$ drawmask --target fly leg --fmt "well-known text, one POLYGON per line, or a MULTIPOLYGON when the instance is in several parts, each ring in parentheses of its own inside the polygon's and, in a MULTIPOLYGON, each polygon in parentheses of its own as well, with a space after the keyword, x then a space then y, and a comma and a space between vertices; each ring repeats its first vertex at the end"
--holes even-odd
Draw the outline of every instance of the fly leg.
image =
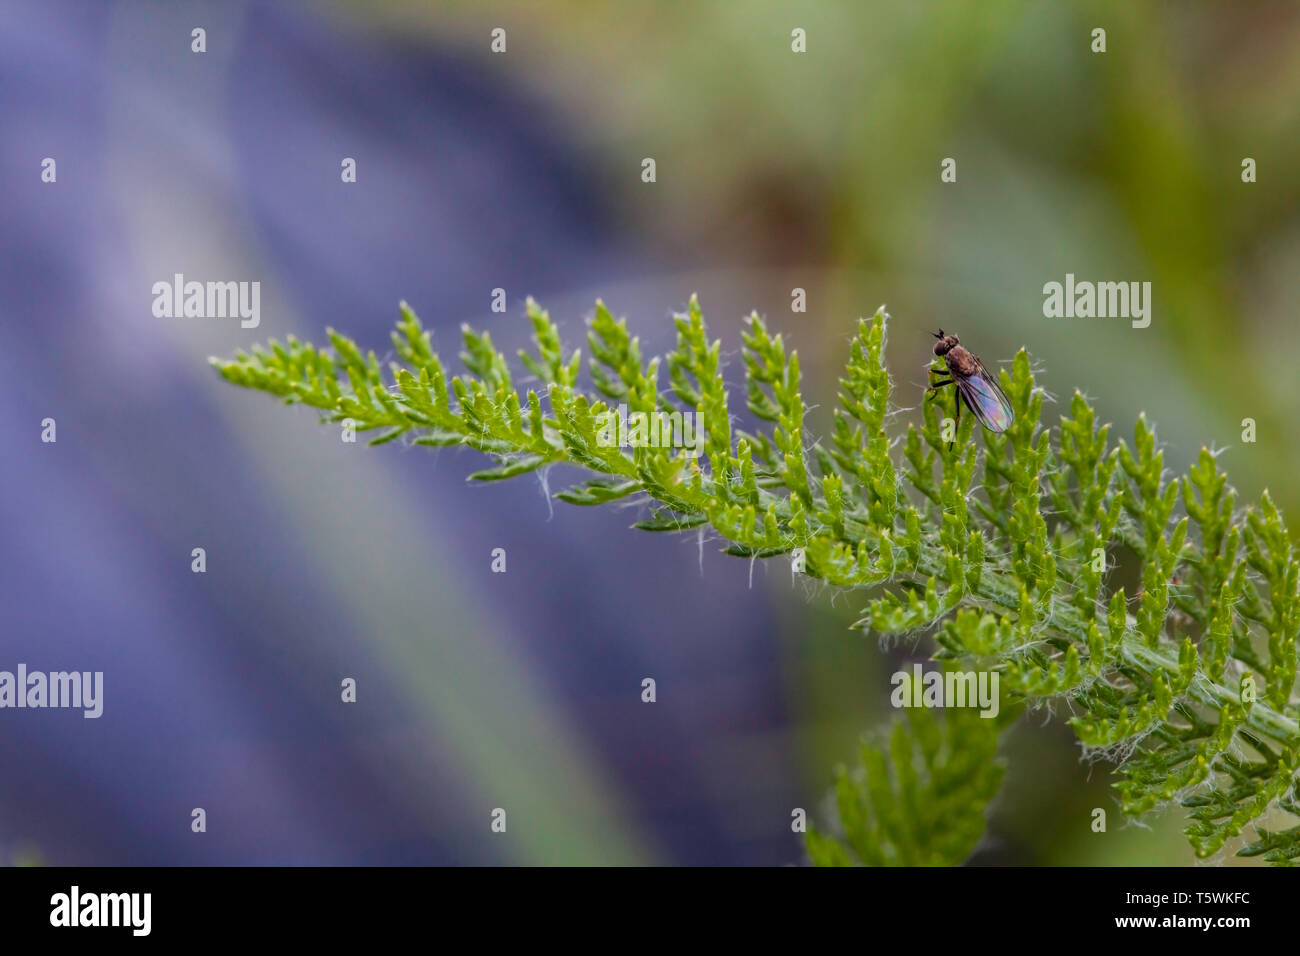
MULTIPOLYGON (((963 398, 959 390, 954 390, 955 402, 954 438, 960 422, 961 413, 961 409, 963 402, 963 398)), ((955 441, 950 441, 947 449, 951 452, 955 441)))
POLYGON ((930 385, 927 389, 927 394, 931 394, 936 393, 939 388, 954 383, 954 379, 949 378, 936 382, 933 380, 933 376, 938 375, 950 374, 945 371, 929 367, 927 370, 931 377, 930 385))
MULTIPOLYGON (((927 370, 931 377, 931 383, 926 392, 927 395, 937 394, 939 389, 946 386, 955 384, 955 379, 950 377, 937 382, 933 380, 935 376, 940 376, 951 373, 944 370, 937 369, 930 366, 927 370)), ((961 397, 959 391, 955 390, 954 392, 957 411, 957 421, 960 417, 961 397)), ((949 450, 951 451, 953 443, 949 442, 949 450)))

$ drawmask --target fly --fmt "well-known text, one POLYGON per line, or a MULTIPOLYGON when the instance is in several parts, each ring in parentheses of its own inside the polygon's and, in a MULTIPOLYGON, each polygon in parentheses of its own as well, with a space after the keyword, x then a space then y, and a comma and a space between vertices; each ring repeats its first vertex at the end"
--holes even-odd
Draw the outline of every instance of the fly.
MULTIPOLYGON (((941 329, 933 335, 939 340, 933 348, 934 354, 943 359, 949 378, 936 382, 932 381, 927 392, 934 393, 940 388, 952 384, 956 384, 956 396, 955 400, 956 422, 960 422, 961 410, 963 402, 984 427, 995 433, 1004 432, 1013 422, 1014 416, 1010 400, 976 355, 961 346, 956 335, 946 334, 941 329)), ((931 374, 942 375, 942 370, 930 367, 931 374)), ((954 446, 950 440, 949 451, 954 446)))

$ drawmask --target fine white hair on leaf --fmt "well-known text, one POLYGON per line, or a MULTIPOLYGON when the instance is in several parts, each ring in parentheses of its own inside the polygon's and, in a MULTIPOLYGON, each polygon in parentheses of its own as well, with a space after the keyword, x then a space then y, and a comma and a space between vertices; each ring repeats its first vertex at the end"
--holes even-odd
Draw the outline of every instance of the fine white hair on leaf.
POLYGON ((537 481, 547 505, 548 511, 547 522, 553 520, 555 513, 554 503, 549 484, 549 476, 550 466, 544 466, 536 470, 537 481))

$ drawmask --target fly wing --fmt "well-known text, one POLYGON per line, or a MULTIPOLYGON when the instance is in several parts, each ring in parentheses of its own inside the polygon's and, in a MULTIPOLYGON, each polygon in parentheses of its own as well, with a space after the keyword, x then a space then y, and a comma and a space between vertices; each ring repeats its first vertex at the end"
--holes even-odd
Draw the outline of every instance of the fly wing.
POLYGON ((977 372, 973 376, 956 377, 956 384, 967 405, 985 428, 997 433, 1003 432, 1013 423, 1014 415, 1010 401, 993 377, 976 358, 977 372))

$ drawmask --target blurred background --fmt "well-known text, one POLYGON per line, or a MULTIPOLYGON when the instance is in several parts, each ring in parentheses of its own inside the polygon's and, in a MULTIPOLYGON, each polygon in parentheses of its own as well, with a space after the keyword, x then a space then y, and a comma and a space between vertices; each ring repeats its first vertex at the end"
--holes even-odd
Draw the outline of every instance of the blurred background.
MULTIPOLYGON (((575 345, 599 296, 657 353, 672 345, 670 315, 697 291, 738 384, 741 317, 755 308, 800 351, 817 429, 824 426, 855 319, 887 302, 897 403, 919 403, 933 327, 955 331, 991 365, 1027 345, 1055 397, 1080 387, 1124 436, 1142 410, 1156 423, 1172 470, 1214 447, 1245 502, 1268 486, 1298 524, 1297 377, 1285 353, 1296 325, 1300 247, 1300 10, 1292 3, 736 3, 128 2, 8 0, 0 14, 0 426, 9 440, 0 472, 0 668, 103 670, 104 717, 28 709, 0 714, 0 860, 72 864, 801 864, 789 817, 796 806, 822 819, 834 764, 854 760, 856 738, 888 721, 888 675, 927 647, 889 647, 850 629, 861 600, 792 585, 787 566, 727 559, 712 541, 629 532, 636 511, 551 504, 536 477, 477 487, 463 479, 484 461, 471 451, 346 445, 311 414, 220 383, 205 359, 290 333, 319 342, 330 325, 384 355, 399 299, 410 301, 449 358, 462 321, 487 329, 507 354, 527 342, 524 296, 539 298, 575 345), (190 278, 261 282, 261 324, 153 317, 151 286, 180 272, 190 278), (1153 322, 1043 318, 1043 284, 1077 278, 1152 282, 1153 322), (657 680, 658 703, 640 702, 642 678, 657 680), (340 703, 343 678, 357 680, 357 704, 340 703), (492 549, 506 549, 508 573, 490 572, 492 549), (57 444, 39 441, 45 417, 57 420, 57 444), (507 834, 489 831, 496 807, 508 811, 507 834), (356 159, 357 182, 340 182, 342 158, 356 159), (496 287, 507 290, 507 314, 489 311, 496 287), (190 572, 194 547, 206 549, 207 573, 190 572), (57 183, 41 182, 43 158, 57 160, 57 183), (492 29, 506 30, 506 53, 490 53, 492 29), (195 807, 207 811, 207 833, 190 832, 195 807), (939 181, 945 157, 956 159, 957 182, 939 181), (1257 421, 1258 442, 1240 441, 1245 417, 1257 421), (792 289, 807 290, 807 312, 791 311, 792 289), (1243 158, 1256 160, 1258 182, 1242 183, 1243 158), (1106 53, 1090 52, 1095 27, 1106 29, 1106 53), (806 30, 807 53, 791 52, 793 29, 806 30), (206 30, 206 53, 191 52, 193 28, 206 30), (643 158, 656 159, 656 182, 641 181, 643 158)), ((1187 864, 1178 813, 1122 828, 1104 765, 1086 766, 1061 715, 1030 714, 1007 739, 1008 777, 974 864, 1187 864), (1095 806, 1112 809, 1110 833, 1090 832, 1095 806)))

